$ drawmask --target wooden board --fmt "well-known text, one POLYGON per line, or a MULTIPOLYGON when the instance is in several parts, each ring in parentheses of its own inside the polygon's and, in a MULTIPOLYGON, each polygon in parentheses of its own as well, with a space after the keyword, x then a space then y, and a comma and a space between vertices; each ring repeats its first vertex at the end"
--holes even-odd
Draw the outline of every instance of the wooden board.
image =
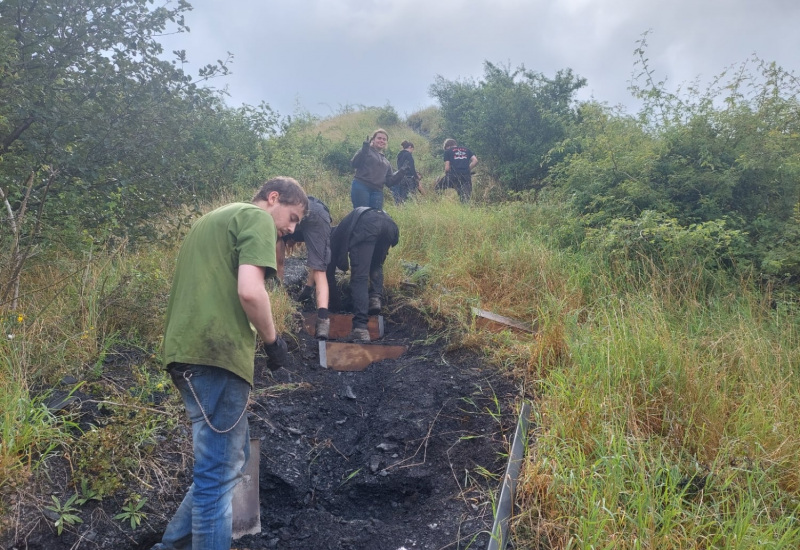
POLYGON ((407 351, 407 346, 395 345, 364 344, 324 341, 319 341, 319 347, 320 365, 325 368, 329 368, 339 371, 363 371, 371 363, 385 359, 395 359, 407 351))
MULTIPOLYGON (((347 314, 328 314, 331 322, 329 334, 329 339, 334 340, 347 338, 351 332, 353 315, 347 314)), ((382 316, 369 316, 367 328, 370 334, 371 340, 376 340, 384 336, 384 321, 382 316)), ((316 336, 315 327, 317 316, 317 312, 307 312, 303 313, 305 330, 312 336, 316 336)))
POLYGON ((523 322, 473 307, 471 308, 473 316, 475 317, 476 326, 494 332, 499 332, 509 329, 530 333, 538 332, 535 327, 523 322))

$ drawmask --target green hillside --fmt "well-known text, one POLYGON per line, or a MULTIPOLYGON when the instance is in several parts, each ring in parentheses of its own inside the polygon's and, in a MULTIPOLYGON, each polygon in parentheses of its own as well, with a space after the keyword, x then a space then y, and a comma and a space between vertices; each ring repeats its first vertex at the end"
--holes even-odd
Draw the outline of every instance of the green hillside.
MULTIPOLYGON (((524 463, 512 529, 516 548, 684 549, 689 548, 800 548, 800 329, 797 285, 800 280, 800 82, 792 73, 755 57, 705 90, 674 91, 653 83, 644 51, 637 63, 646 79, 631 86, 644 108, 632 115, 596 101, 577 102, 574 93, 587 83, 567 69, 552 76, 486 63, 484 76, 453 82, 438 78, 430 87, 440 106, 401 119, 391 106, 355 108, 322 120, 306 114, 283 118, 264 105, 231 109, 204 81, 226 73, 225 63, 205 67, 196 81, 156 56, 158 37, 184 10, 138 10, 102 14, 109 36, 90 33, 91 6, 63 13, 82 47, 59 41, 47 3, 0 2, 0 225, 0 532, 15 532, 14 504, 27 495, 55 530, 91 499, 133 507, 138 501, 136 465, 164 460, 153 441, 175 429, 176 403, 159 357, 164 315, 177 249, 191 222, 220 203, 250 199, 259 183, 276 174, 291 176, 330 206, 335 223, 350 210, 351 156, 379 126, 389 133, 388 157, 394 165, 402 140, 412 140, 425 194, 397 207, 386 190, 386 210, 399 225, 401 238, 386 263, 386 284, 395 301, 419 310, 431 325, 430 339, 478 352, 517 383, 520 395, 533 400, 535 430, 524 463), (457 137, 480 157, 471 202, 432 190, 443 169, 441 150, 444 137, 457 137), (100 429, 80 430, 76 419, 45 406, 64 379, 76 379, 100 410, 135 411, 141 416, 118 414, 100 429), (469 311, 474 306, 536 325, 537 334, 480 332, 469 311), (70 464, 70 503, 34 491, 47 477, 48 458, 58 455, 70 464), (140 392, 123 391, 103 376, 103 368, 122 349, 136 360, 130 374, 140 392), (103 40, 123 45, 112 63, 103 40), (26 10, 27 17, 9 17, 11 9, 26 10)), ((277 284, 270 293, 279 333, 292 334, 297 303, 277 284)))
MULTIPOLYGON (((387 210, 400 226, 401 242, 388 258, 386 279, 389 291, 424 312, 439 335, 455 345, 482 350, 493 364, 518 380, 521 392, 535 400, 536 443, 528 449, 514 524, 517 546, 642 548, 758 547, 793 548, 800 544, 800 530, 796 524, 798 480, 798 327, 794 303, 785 295, 754 289, 752 282, 700 264, 625 263, 600 251, 563 246, 565 236, 576 226, 565 205, 549 201, 461 205, 455 197, 430 193, 398 208, 387 199, 387 210), (474 306, 538 325, 536 336, 476 331, 468 311, 474 306), (403 280, 418 283, 410 294, 403 280), (411 276, 407 266, 420 266, 411 276)), ((47 262, 34 261, 23 279, 21 307, 5 315, 2 348, 3 442, 4 491, 10 491, 29 474, 43 455, 65 447, 78 454, 85 444, 63 423, 28 401, 28 389, 39 380, 55 381, 67 374, 85 378, 112 347, 123 342, 157 354, 162 314, 179 235, 162 243, 131 249, 124 243, 93 251, 92 255, 48 252, 47 262)), ((349 176, 330 167, 323 152, 353 150, 377 123, 383 109, 367 109, 316 122, 307 122, 267 146, 277 163, 263 173, 289 173, 331 204, 335 221, 349 210, 349 176)), ((426 140, 399 121, 386 126, 393 150, 403 138, 428 147, 426 140)), ((141 365, 142 382, 147 388, 166 385, 155 355, 141 365)), ((273 292, 282 330, 286 330, 294 305, 278 288, 273 292)), ((432 181, 442 167, 433 154, 419 160, 426 183, 432 181)), ((122 480, 109 479, 99 488, 112 493, 122 480)), ((478 190, 493 185, 477 174, 478 190)), ((229 193, 243 199, 244 190, 229 193)), ((203 212, 217 203, 202 204, 203 212)))

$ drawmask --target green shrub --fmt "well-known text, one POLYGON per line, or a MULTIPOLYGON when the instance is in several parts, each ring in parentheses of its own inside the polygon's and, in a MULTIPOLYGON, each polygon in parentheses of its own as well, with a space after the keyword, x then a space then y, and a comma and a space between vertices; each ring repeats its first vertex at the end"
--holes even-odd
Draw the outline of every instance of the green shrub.
POLYGON ((381 127, 385 128, 390 126, 394 126, 400 123, 400 118, 393 106, 387 104, 387 105, 379 109, 376 120, 377 124, 381 127))
POLYGON ((350 163, 352 157, 355 151, 357 151, 360 145, 352 145, 349 141, 337 142, 332 142, 325 139, 323 148, 324 152, 322 158, 324 166, 337 174, 342 176, 351 174, 353 170, 350 163))
POLYGON ((741 231, 726 228, 725 220, 715 220, 683 227, 675 219, 654 211, 645 211, 635 219, 615 218, 606 226, 595 229, 587 229, 583 246, 597 251, 614 260, 654 262, 658 265, 676 270, 699 265, 711 268, 730 265, 735 259, 744 257, 749 246, 741 231))

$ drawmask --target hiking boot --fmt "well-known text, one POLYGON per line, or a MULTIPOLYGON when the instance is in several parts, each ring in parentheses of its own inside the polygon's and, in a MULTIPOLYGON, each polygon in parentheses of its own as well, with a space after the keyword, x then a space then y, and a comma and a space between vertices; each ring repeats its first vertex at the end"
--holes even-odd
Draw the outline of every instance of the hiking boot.
POLYGON ((370 343, 371 339, 367 328, 353 328, 350 337, 351 340, 356 343, 370 343))
POLYGON ((369 300, 368 311, 368 315, 376 315, 380 313, 382 307, 381 300, 380 296, 370 296, 369 300))
POLYGON ((329 338, 330 324, 330 319, 321 319, 317 318, 315 326, 315 335, 317 339, 326 340, 329 338))

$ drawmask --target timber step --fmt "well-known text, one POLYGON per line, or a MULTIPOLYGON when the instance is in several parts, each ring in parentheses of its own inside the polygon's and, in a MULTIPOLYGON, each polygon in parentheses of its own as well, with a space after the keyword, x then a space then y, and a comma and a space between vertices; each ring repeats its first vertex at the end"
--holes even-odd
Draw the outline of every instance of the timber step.
POLYGON ((366 344, 324 341, 319 341, 319 349, 320 365, 325 368, 329 368, 339 371, 364 371, 369 364, 386 359, 396 359, 408 350, 408 346, 400 345, 366 344))
MULTIPOLYGON (((331 322, 330 326, 329 339, 334 340, 347 338, 351 333, 353 315, 349 314, 328 314, 331 322)), ((376 340, 384 336, 384 321, 382 316, 369 316, 367 328, 370 334, 371 340, 376 340)), ((317 312, 307 312, 303 314, 305 330, 312 336, 316 336, 315 327, 317 316, 317 312)))

